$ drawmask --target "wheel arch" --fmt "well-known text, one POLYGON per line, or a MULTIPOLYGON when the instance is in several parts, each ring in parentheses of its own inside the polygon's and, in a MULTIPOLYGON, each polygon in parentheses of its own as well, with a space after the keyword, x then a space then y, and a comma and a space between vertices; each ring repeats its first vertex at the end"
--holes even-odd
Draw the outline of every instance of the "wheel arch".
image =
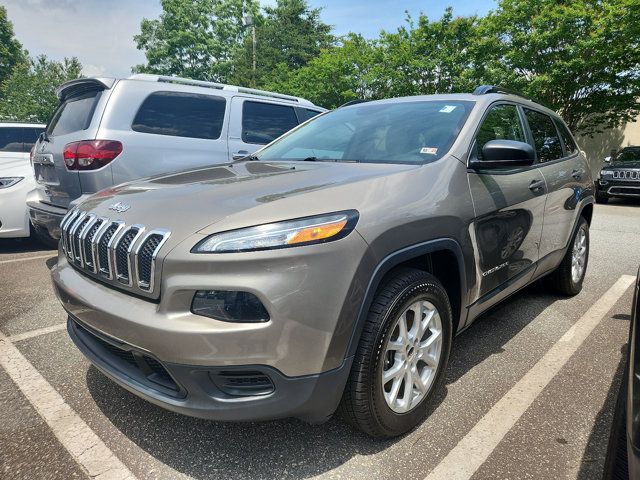
POLYGON ((406 247, 390 254, 377 264, 371 277, 363 298, 348 346, 346 356, 351 356, 355 354, 366 319, 370 307, 374 296, 385 279, 399 269, 404 267, 415 268, 426 271, 434 275, 443 284, 451 302, 453 321, 453 332, 455 336, 458 326, 465 323, 466 308, 464 301, 466 289, 466 278, 464 257, 460 245, 456 240, 449 238, 441 238, 406 247), (450 262, 455 262, 455 268, 451 268, 450 262))

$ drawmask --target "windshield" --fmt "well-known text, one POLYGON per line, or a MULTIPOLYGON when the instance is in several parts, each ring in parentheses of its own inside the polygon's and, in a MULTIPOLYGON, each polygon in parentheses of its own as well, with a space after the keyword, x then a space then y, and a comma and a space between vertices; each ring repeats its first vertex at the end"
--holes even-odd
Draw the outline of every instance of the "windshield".
POLYGON ((372 104, 361 104, 340 108, 316 118, 278 140, 257 154, 258 160, 290 160, 345 161, 373 163, 389 163, 420 164, 439 159, 448 151, 460 132, 475 102, 454 100, 444 101, 438 100, 372 104))
POLYGON ((613 161, 618 162, 635 162, 640 161, 640 147, 631 147, 629 148, 625 148, 620 151, 614 159, 613 161))

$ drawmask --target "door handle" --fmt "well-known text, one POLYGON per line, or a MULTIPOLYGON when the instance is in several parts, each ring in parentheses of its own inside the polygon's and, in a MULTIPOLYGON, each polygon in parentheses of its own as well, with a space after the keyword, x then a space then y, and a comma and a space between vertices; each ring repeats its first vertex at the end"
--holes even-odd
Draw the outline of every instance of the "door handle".
POLYGON ((234 160, 238 160, 245 157, 249 155, 249 152, 244 150, 241 150, 232 154, 232 159, 234 160))
POLYGON ((536 192, 543 189, 546 183, 542 180, 535 180, 530 183, 529 188, 532 191, 536 192))
POLYGON ((582 178, 583 171, 581 170, 573 170, 571 175, 574 179, 579 180, 582 178))

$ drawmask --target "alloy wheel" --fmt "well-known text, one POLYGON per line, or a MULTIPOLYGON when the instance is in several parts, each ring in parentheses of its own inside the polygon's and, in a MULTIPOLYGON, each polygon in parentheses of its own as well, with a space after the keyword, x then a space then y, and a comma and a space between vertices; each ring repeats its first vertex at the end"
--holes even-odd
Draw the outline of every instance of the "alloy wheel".
POLYGON ((441 358, 443 339, 441 318, 435 306, 429 302, 422 299, 412 304, 400 314, 392 328, 391 333, 385 346, 383 367, 381 374, 382 387, 386 403, 395 413, 407 413, 417 406, 425 398, 434 382, 441 358))

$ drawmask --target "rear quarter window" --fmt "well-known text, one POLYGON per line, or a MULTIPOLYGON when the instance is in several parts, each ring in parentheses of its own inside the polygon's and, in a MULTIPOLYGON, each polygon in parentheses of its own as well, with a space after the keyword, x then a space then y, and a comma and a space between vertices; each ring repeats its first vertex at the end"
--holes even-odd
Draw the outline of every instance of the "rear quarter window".
POLYGON ((153 93, 144 100, 133 121, 132 130, 143 133, 215 140, 220 137, 224 121, 226 106, 226 99, 218 96, 177 92, 162 91, 153 93))
POLYGON ((0 152, 25 153, 30 151, 43 129, 32 127, 0 127, 0 152))
POLYGON ((298 120, 294 108, 289 106, 261 102, 245 101, 243 105, 242 128, 242 139, 245 143, 256 144, 267 144, 298 125, 298 120))
POLYGON ((65 99, 58 107, 54 113, 47 128, 47 133, 52 136, 63 135, 87 129, 90 125, 97 102, 99 99, 102 91, 93 91, 65 99))

